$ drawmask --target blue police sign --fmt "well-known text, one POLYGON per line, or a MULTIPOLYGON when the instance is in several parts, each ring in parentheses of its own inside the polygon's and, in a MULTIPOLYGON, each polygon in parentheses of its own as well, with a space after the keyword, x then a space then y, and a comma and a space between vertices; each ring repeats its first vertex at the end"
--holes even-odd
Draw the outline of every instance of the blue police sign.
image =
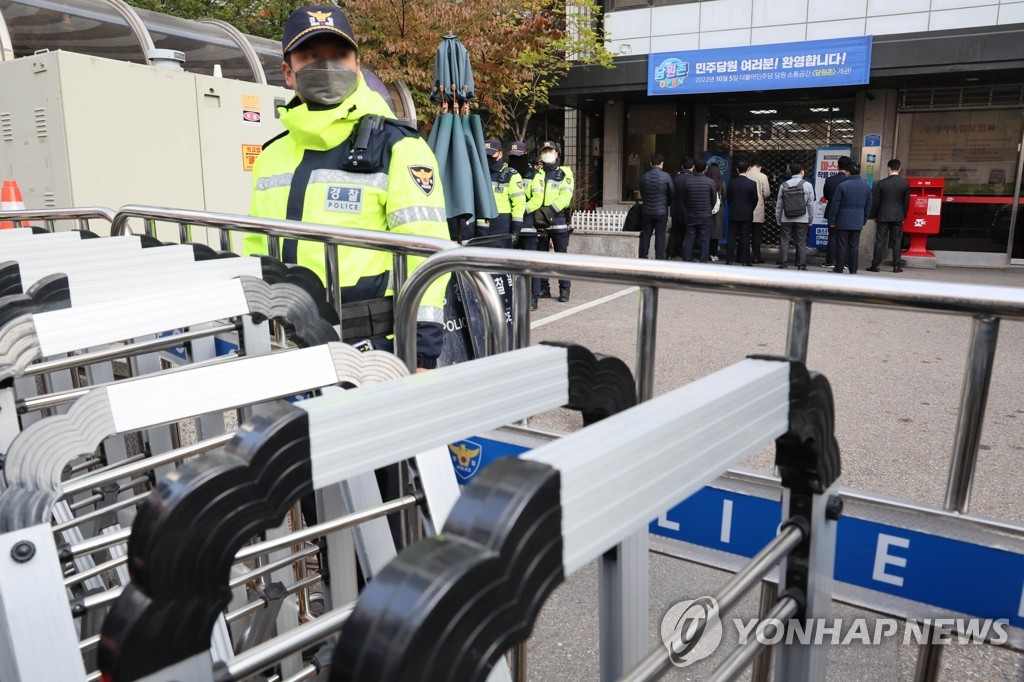
MULTIPOLYGON (((843 515, 838 522, 834 579, 841 582, 929 605, 982 618, 1007 618, 1011 626, 1024 627, 1024 555, 1004 550, 843 515), (970 576, 970 580, 953 578, 970 576)), ((782 513, 781 502, 711 487, 706 487, 650 524, 650 532, 657 535, 750 558, 776 536, 782 513)))
POLYGON ((842 86, 869 83, 872 36, 859 36, 839 39, 649 54, 648 95, 667 95, 842 86))

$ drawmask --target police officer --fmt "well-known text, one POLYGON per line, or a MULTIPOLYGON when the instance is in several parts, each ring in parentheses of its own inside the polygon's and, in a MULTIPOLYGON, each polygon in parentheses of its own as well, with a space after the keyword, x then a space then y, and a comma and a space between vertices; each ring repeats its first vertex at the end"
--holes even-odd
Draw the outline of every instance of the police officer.
MULTIPOLYGON (((547 236, 553 243, 556 252, 567 253, 569 238, 568 211, 574 191, 574 180, 572 170, 567 166, 560 166, 560 145, 553 141, 545 141, 541 146, 541 167, 531 182, 528 209, 534 215, 535 225, 540 228, 542 223, 547 236)), ((534 278, 533 297, 550 297, 549 283, 547 279, 534 278)), ((559 280, 559 302, 568 302, 570 296, 571 280, 559 280)))
MULTIPOLYGON (((495 235, 519 234, 523 226, 523 217, 526 207, 526 198, 522 179, 518 172, 505 163, 501 140, 493 139, 486 140, 485 145, 493 191, 499 215, 490 222, 488 227, 483 230, 479 229, 480 221, 478 221, 478 234, 495 235)), ((499 245, 507 248, 511 247, 511 237, 499 245)))
MULTIPOLYGON (((426 236, 448 240, 444 195, 434 154, 416 130, 399 123, 381 96, 369 88, 359 69, 358 47, 345 13, 336 6, 316 5, 300 8, 291 14, 284 29, 282 70, 287 85, 296 91, 296 97, 278 111, 286 132, 267 143, 254 165, 251 212, 254 216, 426 236)), ((339 282, 343 311, 342 329, 345 341, 363 348, 392 349, 393 313, 391 274, 392 254, 383 251, 338 247, 339 282)), ((448 278, 440 278, 429 287, 418 313, 417 364, 421 370, 435 367, 443 342, 443 301, 448 278)), ((321 243, 285 239, 281 245, 283 261, 307 266, 325 279, 325 252, 321 243)), ((266 236, 246 235, 244 253, 267 253, 266 236)), ((410 271, 423 259, 409 258, 410 271)))

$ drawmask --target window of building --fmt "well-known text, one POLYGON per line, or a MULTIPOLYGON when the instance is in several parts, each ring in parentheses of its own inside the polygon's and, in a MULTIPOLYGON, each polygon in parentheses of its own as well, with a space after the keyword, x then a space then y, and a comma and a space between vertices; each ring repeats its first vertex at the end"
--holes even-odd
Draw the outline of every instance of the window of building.
POLYGON ((944 179, 946 199, 943 203, 940 233, 928 240, 930 248, 944 250, 1006 253, 1008 245, 1010 216, 1017 181, 1018 151, 1022 133, 1022 112, 1018 109, 991 109, 902 113, 900 117, 900 140, 897 153, 903 162, 906 177, 934 177, 944 179))
POLYGON ((665 157, 665 169, 671 172, 678 170, 681 162, 681 142, 678 131, 678 112, 676 103, 663 104, 635 104, 627 105, 626 116, 626 135, 624 151, 623 200, 639 199, 640 178, 650 167, 650 156, 657 151, 665 157))

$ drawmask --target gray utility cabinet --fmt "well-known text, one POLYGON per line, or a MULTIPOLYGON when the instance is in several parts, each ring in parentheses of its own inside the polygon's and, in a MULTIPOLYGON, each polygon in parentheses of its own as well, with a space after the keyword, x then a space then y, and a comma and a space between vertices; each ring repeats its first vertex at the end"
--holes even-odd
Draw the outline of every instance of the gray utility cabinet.
MULTIPOLYGON (((0 64, 0 177, 17 180, 28 209, 98 205, 115 208, 131 203, 247 215, 252 182, 251 163, 263 143, 284 130, 275 113, 275 102, 284 103, 293 93, 283 88, 60 51, 40 53, 0 64)), ((215 234, 204 240, 201 228, 193 238, 216 245, 215 234)))

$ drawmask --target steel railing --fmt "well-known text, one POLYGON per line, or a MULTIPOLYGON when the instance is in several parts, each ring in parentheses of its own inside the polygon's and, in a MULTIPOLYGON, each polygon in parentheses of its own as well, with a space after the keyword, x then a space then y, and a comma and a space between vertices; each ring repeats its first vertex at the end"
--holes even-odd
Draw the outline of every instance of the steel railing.
MULTIPOLYGON (((327 292, 329 301, 341 317, 339 277, 336 246, 357 247, 393 253, 392 283, 396 302, 400 300, 408 273, 407 256, 427 257, 444 251, 464 248, 447 240, 381 231, 327 226, 309 223, 140 205, 126 205, 117 212, 111 227, 111 236, 130 234, 129 219, 143 220, 147 234, 155 236, 157 222, 178 223, 181 241, 189 241, 191 227, 206 227, 221 230, 221 248, 228 249, 228 233, 233 232, 253 233, 271 237, 298 239, 320 242, 325 245, 327 292)), ((497 322, 504 319, 502 303, 490 279, 480 273, 471 273, 469 280, 489 322, 486 338, 487 355, 508 347, 505 327, 497 322)), ((278 257, 276 240, 268 240, 270 255, 278 257)), ((416 370, 414 357, 410 370, 416 370)))
POLYGON ((112 224, 115 217, 115 212, 108 208, 95 206, 97 207, 64 208, 24 210, 0 212, 0 221, 14 222, 15 227, 22 227, 24 223, 34 221, 43 221, 45 229, 51 232, 55 231, 55 222, 59 220, 75 220, 78 224, 78 229, 89 230, 89 220, 104 220, 112 224))
MULTIPOLYGON (((968 512, 998 334, 1000 319, 1024 320, 1024 289, 882 278, 842 278, 827 274, 796 273, 761 269, 724 269, 684 263, 597 257, 571 254, 534 253, 465 248, 456 253, 439 253, 423 264, 406 283, 404 295, 396 307, 396 352, 407 362, 416 358, 415 337, 408 332, 414 328, 417 305, 431 280, 441 275, 456 272, 504 272, 518 275, 514 290, 515 348, 530 344, 530 277, 538 276, 640 286, 641 292, 637 326, 636 380, 639 399, 648 399, 653 393, 658 292, 662 289, 709 291, 790 301, 786 356, 806 362, 813 302, 867 306, 971 316, 973 320, 943 509, 962 514, 968 512)), ((922 645, 914 682, 929 682, 937 679, 942 648, 938 645, 922 645)))

